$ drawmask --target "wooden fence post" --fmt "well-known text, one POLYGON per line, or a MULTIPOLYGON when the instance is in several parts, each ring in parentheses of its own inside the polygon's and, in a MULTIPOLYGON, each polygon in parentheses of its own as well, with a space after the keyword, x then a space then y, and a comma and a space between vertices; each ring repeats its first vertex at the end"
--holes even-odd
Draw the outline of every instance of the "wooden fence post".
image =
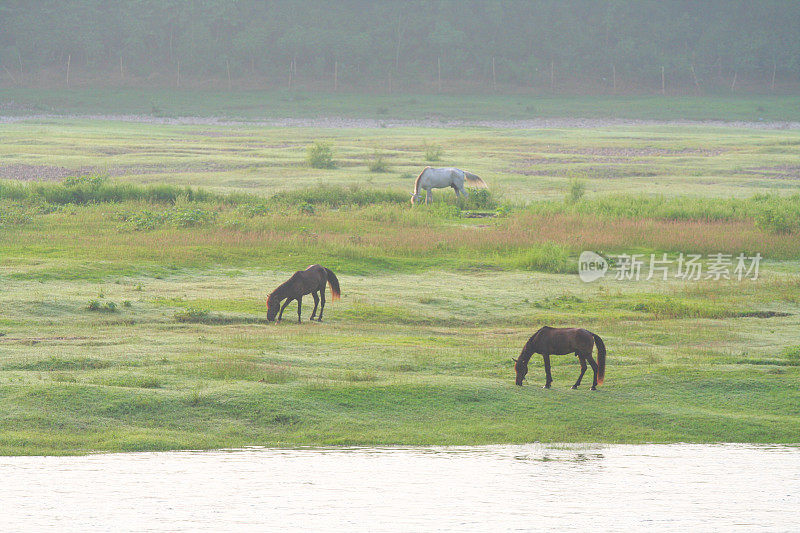
POLYGON ((661 65, 661 91, 662 95, 665 95, 665 67, 661 65))
POLYGON ((737 79, 738 75, 738 71, 739 70, 735 71, 734 77, 731 86, 731 92, 734 92, 737 79))
POLYGON ((338 61, 335 61, 334 70, 334 91, 338 91, 338 61))
POLYGON ((554 62, 555 61, 551 60, 550 71, 550 93, 554 92, 554 62))
POLYGON ((230 68, 229 61, 230 60, 226 59, 226 65, 228 84, 228 90, 231 90, 232 86, 230 68))

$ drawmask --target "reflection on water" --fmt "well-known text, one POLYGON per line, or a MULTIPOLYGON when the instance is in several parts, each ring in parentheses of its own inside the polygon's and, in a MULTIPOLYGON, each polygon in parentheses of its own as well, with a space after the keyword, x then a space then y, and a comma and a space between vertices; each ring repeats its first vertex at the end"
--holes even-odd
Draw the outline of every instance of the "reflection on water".
POLYGON ((226 451, 114 454, 79 457, 0 457, 0 531, 198 531, 287 529, 364 531, 471 530, 542 530, 609 531, 654 530, 792 531, 800 527, 800 447, 727 445, 533 445, 472 447, 277 449, 253 448, 226 451))

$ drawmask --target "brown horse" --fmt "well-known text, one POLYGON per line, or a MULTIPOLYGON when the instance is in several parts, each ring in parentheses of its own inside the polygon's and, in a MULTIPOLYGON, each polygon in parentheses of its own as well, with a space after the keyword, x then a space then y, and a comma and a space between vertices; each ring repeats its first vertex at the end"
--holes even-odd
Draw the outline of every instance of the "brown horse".
POLYGON ((311 293, 315 302, 315 307, 309 320, 314 320, 317 312, 317 307, 321 299, 321 304, 318 321, 321 322, 326 299, 325 294, 326 283, 330 284, 333 299, 337 300, 340 296, 340 286, 337 278, 331 270, 316 264, 309 266, 306 270, 295 272, 289 279, 274 290, 267 299, 267 318, 270 322, 276 319, 281 320, 284 309, 293 300, 297 301, 298 324, 301 320, 301 304, 302 296, 311 293), (280 304, 285 298, 286 302, 281 306, 280 304))
POLYGON ((516 385, 521 386, 528 371, 528 363, 533 353, 538 353, 543 356, 546 378, 545 388, 550 388, 552 382, 550 362, 550 355, 562 355, 574 352, 579 359, 581 370, 580 374, 572 389, 577 389, 587 368, 587 361, 592 368, 594 375, 591 390, 596 390, 597 385, 604 383, 606 350, 603 340, 597 335, 582 328, 555 328, 544 326, 528 339, 518 359, 514 359, 516 375, 516 385), (596 343, 598 354, 596 363, 592 357, 592 350, 596 343))

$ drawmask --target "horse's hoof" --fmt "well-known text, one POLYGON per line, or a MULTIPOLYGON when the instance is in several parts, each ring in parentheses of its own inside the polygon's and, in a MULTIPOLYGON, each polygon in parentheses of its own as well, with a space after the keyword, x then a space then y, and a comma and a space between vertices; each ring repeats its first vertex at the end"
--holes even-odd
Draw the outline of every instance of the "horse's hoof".
POLYGON ((550 384, 547 384, 543 386, 543 389, 549 389, 551 388, 550 384))
POLYGON ((594 386, 592 386, 590 390, 595 391, 598 389, 594 386))
POLYGON ((574 390, 578 389, 578 386, 577 385, 574 385, 570 388, 574 390))

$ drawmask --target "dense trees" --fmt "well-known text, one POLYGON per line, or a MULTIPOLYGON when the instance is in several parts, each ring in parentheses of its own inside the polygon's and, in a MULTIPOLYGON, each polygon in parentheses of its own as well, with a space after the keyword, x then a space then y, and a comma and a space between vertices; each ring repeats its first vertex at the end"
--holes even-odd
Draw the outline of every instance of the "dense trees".
POLYGON ((362 0, 302 0, 265 2, 253 0, 80 0, 62 1, 3 0, 0 4, 0 60, 5 74, 64 66, 68 56, 73 67, 90 72, 144 77, 180 71, 187 77, 202 78, 250 78, 285 83, 292 61, 300 79, 331 78, 335 65, 341 79, 352 85, 378 86, 392 78, 395 83, 435 82, 440 64, 442 79, 489 85, 495 79, 499 84, 548 86, 552 72, 559 80, 604 79, 610 86, 614 72, 628 83, 644 86, 659 85, 662 66, 675 83, 692 87, 696 74, 699 85, 730 78, 770 80, 775 69, 779 79, 796 81, 800 76, 800 2, 793 0, 570 0, 502 1, 432 0, 401 2, 362 0))

